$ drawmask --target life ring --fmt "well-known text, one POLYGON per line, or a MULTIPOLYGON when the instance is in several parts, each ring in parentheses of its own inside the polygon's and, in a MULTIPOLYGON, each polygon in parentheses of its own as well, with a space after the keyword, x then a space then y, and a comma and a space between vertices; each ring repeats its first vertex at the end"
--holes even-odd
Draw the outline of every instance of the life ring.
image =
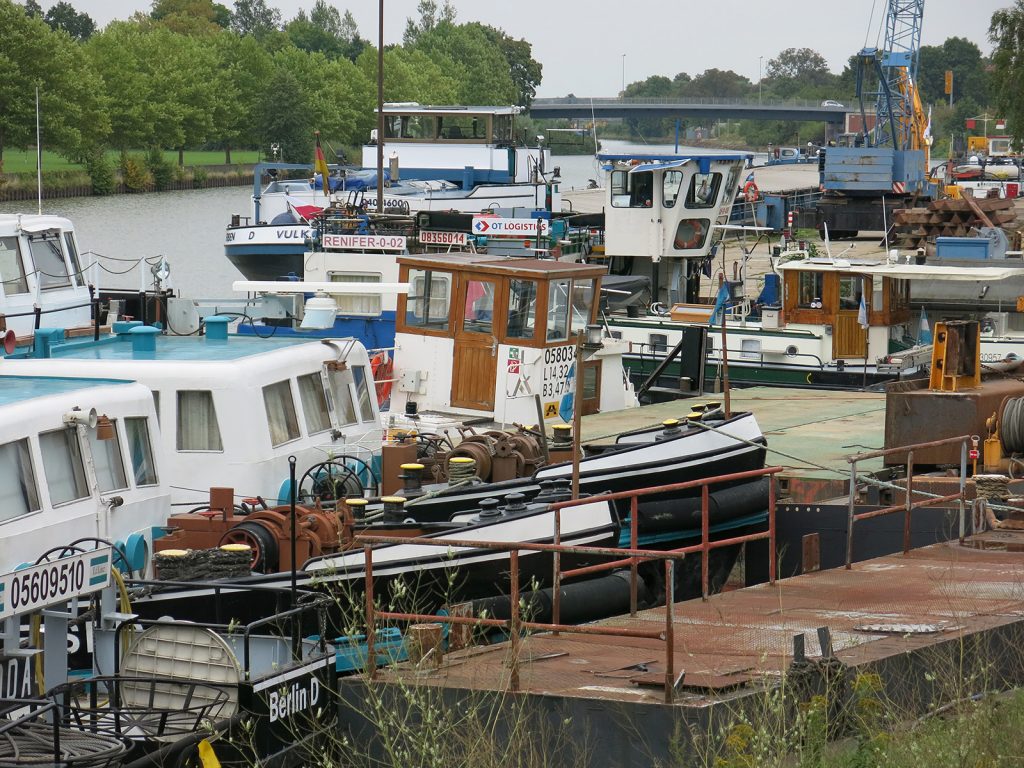
POLYGON ((758 188, 755 182, 752 180, 746 183, 743 189, 743 194, 746 202, 752 203, 757 201, 760 197, 758 188))
POLYGON ((389 355, 385 352, 378 352, 371 360, 371 368, 375 382, 378 405, 383 405, 389 398, 392 390, 393 366, 393 361, 389 355))

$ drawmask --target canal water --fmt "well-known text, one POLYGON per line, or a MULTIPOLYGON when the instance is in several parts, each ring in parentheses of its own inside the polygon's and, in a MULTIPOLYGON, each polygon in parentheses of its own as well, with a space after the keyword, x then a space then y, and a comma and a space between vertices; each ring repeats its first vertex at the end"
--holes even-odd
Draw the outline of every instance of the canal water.
MULTIPOLYGON (((136 266, 140 259, 164 256, 171 266, 170 284, 185 296, 201 298, 225 297, 231 294, 231 282, 243 277, 226 259, 223 252, 223 234, 232 214, 251 215, 251 186, 240 186, 215 189, 44 200, 43 212, 67 217, 75 224, 81 250, 98 254, 103 269, 100 280, 101 288, 139 288, 141 272, 136 266)), ((585 188, 590 179, 604 183, 596 159, 589 155, 554 156, 553 164, 560 168, 563 190, 585 188)), ((638 145, 620 141, 602 140, 602 152, 613 153, 631 151, 670 153, 675 149, 670 145, 638 145)), ((0 204, 0 213, 35 213, 35 204, 23 202, 0 204)))

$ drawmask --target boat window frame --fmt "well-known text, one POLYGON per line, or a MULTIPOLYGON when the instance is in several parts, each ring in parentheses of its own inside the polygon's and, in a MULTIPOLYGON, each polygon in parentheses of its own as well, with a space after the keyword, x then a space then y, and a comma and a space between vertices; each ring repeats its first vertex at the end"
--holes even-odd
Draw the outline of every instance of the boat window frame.
POLYGON ((67 454, 75 484, 75 493, 82 494, 59 502, 54 501, 51 485, 48 473, 44 471, 43 475, 50 506, 57 508, 83 501, 92 497, 92 490, 86 470, 82 446, 79 437, 77 427, 62 427, 57 429, 40 432, 38 436, 40 455, 44 468, 53 466, 54 462, 45 454, 51 453, 44 445, 44 439, 54 435, 62 435, 64 442, 64 446, 68 448, 67 454))
POLYGON ((538 312, 538 303, 542 293, 541 288, 541 282, 537 278, 512 276, 502 280, 503 289, 507 296, 506 307, 506 320, 502 340, 512 345, 532 343, 538 341, 538 332, 542 325, 541 318, 538 312), (529 331, 529 335, 513 335, 511 329, 517 325, 513 321, 514 317, 518 319, 523 318, 522 331, 529 331), (533 285, 532 296, 516 291, 515 286, 516 283, 533 285), (525 308, 518 303, 523 298, 529 298, 528 302, 525 308))
POLYGON ((706 175, 698 171, 692 175, 684 203, 684 207, 689 210, 704 210, 715 207, 719 197, 723 180, 723 173, 716 171, 709 171, 706 175), (697 187, 698 177, 703 177, 702 184, 710 178, 710 182, 703 203, 698 202, 697 187))
POLYGON ((74 287, 74 282, 71 276, 63 241, 59 233, 43 232, 28 235, 29 251, 36 280, 40 291, 48 291, 74 287), (63 277, 53 275, 38 264, 36 249, 33 244, 39 244, 49 247, 50 254, 44 251, 40 255, 47 256, 59 254, 64 273, 63 277), (58 245, 56 249, 52 248, 54 244, 58 245))
POLYGON ((73 232, 69 231, 64 231, 64 246, 73 272, 71 276, 74 283, 83 286, 87 284, 81 264, 80 255, 78 251, 77 243, 73 232))
POLYGON ((26 510, 5 518, 0 518, 0 526, 13 521, 19 520, 42 511, 42 504, 38 477, 35 467, 35 460, 32 454, 32 447, 30 439, 26 436, 0 444, 0 452, 8 446, 14 446, 19 477, 22 500, 26 510))
POLYGON ((114 437, 102 441, 98 437, 98 431, 94 429, 87 430, 86 436, 90 451, 97 487, 101 495, 130 489, 129 477, 125 466, 124 455, 118 425, 120 419, 110 419, 114 437), (109 450, 112 444, 115 449, 115 454, 108 463, 108 468, 113 470, 120 469, 118 477, 111 476, 115 483, 114 487, 106 488, 102 485, 104 478, 101 474, 101 469, 97 457, 100 450, 109 450), (115 484, 121 481, 121 485, 115 484))
POLYGON ((295 402, 295 394, 291 384, 291 377, 261 386, 261 391, 271 447, 275 449, 301 439, 302 434, 295 402), (270 394, 276 397, 280 396, 280 405, 285 406, 283 414, 285 434, 284 440, 275 441, 275 415, 271 411, 271 403, 268 399, 268 390, 271 390, 270 394), (282 393, 288 393, 286 398, 282 393))
POLYGON ((409 294, 399 294, 396 309, 396 331, 418 335, 450 338, 453 334, 453 322, 452 317, 455 304, 454 298, 456 279, 456 273, 450 270, 426 268, 420 269, 402 265, 400 272, 400 282, 409 283, 410 289, 409 294), (445 299, 447 312, 444 316, 443 327, 433 324, 424 324, 417 322, 409 322, 410 313, 409 302, 423 302, 424 296, 415 295, 418 280, 423 280, 429 295, 425 295, 426 301, 426 309, 425 320, 430 321, 430 304, 445 299), (435 276, 444 276, 440 283, 446 285, 447 292, 444 297, 434 297, 433 292, 435 276))
POLYGON ((20 247, 20 238, 15 235, 0 237, 0 245, 4 245, 7 240, 14 243, 14 249, 7 247, 3 248, 3 252, 13 253, 14 262, 18 273, 18 277, 8 277, 2 268, 2 261, 0 261, 0 287, 2 287, 2 294, 6 296, 22 295, 30 293, 24 259, 20 247), (8 286, 12 283, 17 283, 17 290, 11 290, 8 286))
POLYGON ((359 414, 353 389, 354 378, 345 363, 329 364, 325 365, 330 394, 333 400, 335 417, 339 428, 353 426, 359 424, 359 414), (347 420, 349 413, 352 417, 347 420), (343 397, 345 402, 340 402, 343 397))
POLYGON ((677 223, 676 230, 673 236, 672 244, 674 250, 679 251, 699 250, 705 247, 711 228, 711 222, 709 218, 682 218, 677 223), (691 225, 692 236, 689 240, 681 241, 682 231, 687 224, 691 225))
POLYGON ((663 172, 662 185, 662 207, 668 209, 674 208, 678 202, 682 185, 685 175, 682 170, 674 169, 670 169, 663 172), (674 185, 669 182, 673 178, 678 178, 674 185), (668 192, 672 192, 671 196, 668 192))
POLYGON ((609 194, 612 207, 624 209, 639 209, 644 210, 651 209, 654 204, 654 171, 631 172, 627 170, 618 169, 611 171, 609 178, 609 194), (619 183, 620 179, 624 179, 624 183, 619 183), (649 182, 649 187, 647 182, 641 185, 641 181, 649 182), (616 195, 617 185, 619 190, 616 195))
POLYGON ((156 464, 156 458, 153 448, 152 433, 150 429, 148 416, 125 416, 124 423, 127 452, 132 472, 132 481, 136 488, 152 487, 159 485, 159 470, 156 464), (136 466, 135 456, 132 450, 132 445, 133 436, 130 431, 130 426, 137 424, 142 426, 142 432, 138 436, 143 447, 143 462, 149 466, 149 474, 145 475, 142 483, 139 479, 140 466, 136 466), (152 480, 147 479, 152 475, 152 480))
POLYGON ((355 402, 359 423, 374 423, 376 419, 374 400, 376 396, 376 387, 370 388, 370 383, 373 379, 372 370, 368 371, 369 365, 352 365, 348 367, 352 374, 352 384, 355 390, 356 397, 355 402), (364 393, 366 397, 365 402, 369 413, 364 412, 364 393), (356 373, 357 369, 362 377, 361 383, 356 373))
POLYGON ((306 434, 315 435, 330 431, 333 426, 333 411, 328 394, 324 387, 323 378, 320 371, 296 375, 296 383, 299 394, 299 404, 302 411, 306 434), (325 418, 326 426, 314 429, 309 420, 309 411, 303 389, 304 379, 315 383, 311 390, 320 396, 323 407, 322 414, 325 418))

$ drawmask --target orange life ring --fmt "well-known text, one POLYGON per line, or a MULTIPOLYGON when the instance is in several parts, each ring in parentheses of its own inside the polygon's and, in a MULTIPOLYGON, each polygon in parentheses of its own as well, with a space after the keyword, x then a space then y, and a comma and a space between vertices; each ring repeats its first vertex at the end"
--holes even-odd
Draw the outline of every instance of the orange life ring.
POLYGON ((756 202, 759 198, 759 190, 755 182, 752 180, 746 183, 743 189, 745 201, 751 203, 756 202))
POLYGON ((392 390, 393 366, 393 361, 389 355, 385 352, 378 352, 371 360, 371 368, 375 383, 378 405, 383 405, 389 398, 392 390))

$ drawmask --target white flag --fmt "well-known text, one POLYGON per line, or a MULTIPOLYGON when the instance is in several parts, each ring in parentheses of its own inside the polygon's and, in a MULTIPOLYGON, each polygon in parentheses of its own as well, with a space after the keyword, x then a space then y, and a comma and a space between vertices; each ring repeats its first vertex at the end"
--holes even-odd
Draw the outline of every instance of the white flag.
POLYGON ((930 146, 932 143, 932 109, 929 105, 928 120, 923 133, 923 138, 926 145, 930 146))
POLYGON ((862 328, 867 329, 869 325, 867 309, 864 295, 862 292, 858 313, 858 323, 862 328))

